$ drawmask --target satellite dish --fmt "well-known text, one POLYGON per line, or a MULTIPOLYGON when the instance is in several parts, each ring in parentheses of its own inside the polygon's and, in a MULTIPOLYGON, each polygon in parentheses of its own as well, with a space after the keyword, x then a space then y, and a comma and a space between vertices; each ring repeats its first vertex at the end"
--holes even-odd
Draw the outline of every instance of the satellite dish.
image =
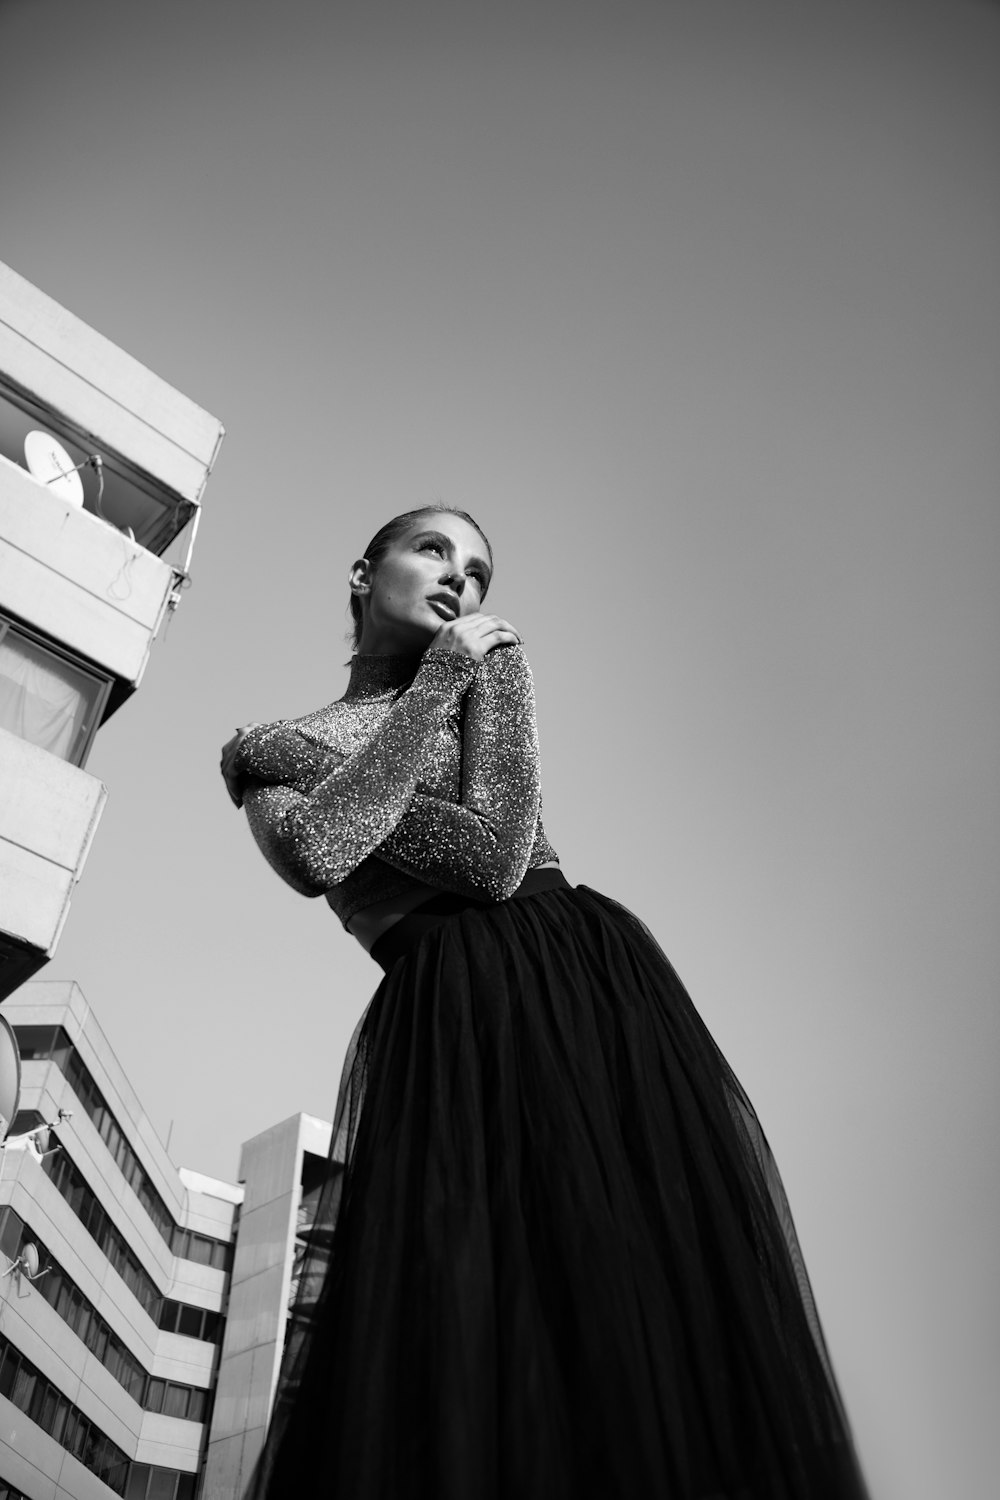
POLYGON ((5 1139, 18 1109, 21 1079, 21 1063, 18 1047, 13 1031, 4 1017, 0 1016, 0 1142, 5 1139))
POLYGON ((59 441, 50 434, 40 430, 33 430, 25 436, 24 446, 26 463, 31 474, 62 501, 77 506, 83 506, 84 492, 82 480, 71 456, 59 441))
POLYGON ((20 1258, 22 1267, 29 1280, 33 1280, 38 1276, 40 1265, 38 1247, 32 1242, 28 1242, 23 1246, 20 1258))

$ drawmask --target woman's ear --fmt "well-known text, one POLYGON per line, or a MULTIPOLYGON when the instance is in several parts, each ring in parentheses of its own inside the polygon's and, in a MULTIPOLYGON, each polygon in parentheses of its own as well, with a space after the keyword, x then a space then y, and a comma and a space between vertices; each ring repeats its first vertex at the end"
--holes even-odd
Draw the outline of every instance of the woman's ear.
POLYGON ((363 596, 370 593, 373 570, 369 560, 365 558, 360 558, 353 565, 349 574, 349 584, 352 594, 358 596, 363 596))

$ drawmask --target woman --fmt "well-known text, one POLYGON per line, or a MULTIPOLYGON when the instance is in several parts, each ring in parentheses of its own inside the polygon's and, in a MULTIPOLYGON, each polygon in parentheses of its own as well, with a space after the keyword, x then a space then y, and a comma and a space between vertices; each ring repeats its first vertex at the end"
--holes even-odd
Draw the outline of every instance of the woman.
POLYGON ((345 697, 305 718, 244 731, 226 746, 222 768, 266 858, 298 892, 324 897, 385 973, 352 1043, 338 1104, 329 1194, 340 1202, 319 1301, 300 1307, 280 1400, 252 1494, 367 1500, 568 1500, 583 1496, 688 1500, 859 1500, 864 1492, 780 1180, 753 1110, 668 962, 638 919, 597 892, 568 884, 542 828, 532 679, 516 630, 482 609, 493 568, 489 541, 469 515, 434 505, 393 519, 349 574, 357 648, 345 697))

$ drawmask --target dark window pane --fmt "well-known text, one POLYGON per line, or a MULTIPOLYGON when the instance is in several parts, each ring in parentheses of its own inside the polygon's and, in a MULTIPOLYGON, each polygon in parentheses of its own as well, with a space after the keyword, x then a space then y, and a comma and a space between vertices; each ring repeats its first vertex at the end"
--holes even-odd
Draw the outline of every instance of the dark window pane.
POLYGON ((47 1381, 41 1375, 37 1375, 31 1399, 25 1410, 30 1419, 39 1424, 42 1411, 45 1405, 46 1395, 50 1388, 47 1381))
POLYGON ((74 1050, 67 1034, 62 1027, 54 1028, 55 1034, 50 1055, 61 1071, 65 1074, 70 1058, 74 1050))
POLYGON ((192 1234, 189 1252, 189 1258, 197 1264, 210 1265, 212 1254, 212 1241, 202 1235, 192 1234))
POLYGON ((163 1409, 163 1401, 166 1382, 162 1379, 150 1378, 146 1396, 146 1409, 156 1413, 161 1413, 163 1409))
POLYGON ((183 1418, 187 1416, 188 1391, 186 1387, 169 1383, 166 1388, 162 1410, 163 1414, 173 1417, 183 1418))
POLYGON ((109 1338, 107 1326, 95 1316, 92 1320, 90 1334, 90 1348, 98 1360, 106 1364, 106 1356, 109 1338))
POLYGON ((200 1388, 192 1388, 189 1392, 187 1415, 189 1420, 201 1422, 205 1420, 207 1404, 207 1392, 200 1388))
POLYGON ((70 1453, 77 1453, 77 1435, 81 1420, 78 1413, 70 1407, 67 1412, 62 1444, 70 1453))
POLYGON ((64 1444, 65 1431, 70 1409, 69 1403, 65 1397, 60 1396, 57 1402, 56 1409, 53 1415, 51 1431, 51 1435, 57 1443, 64 1444))
POLYGON ((103 1360, 105 1366, 115 1379, 121 1380, 125 1356, 123 1347, 116 1338, 109 1336, 103 1360))
POLYGON ((22 1228, 22 1222, 17 1214, 9 1208, 5 1208, 0 1219, 0 1251, 10 1260, 17 1260, 20 1248, 22 1228))
POLYGON ((46 1385, 38 1413, 33 1419, 48 1433, 52 1434, 54 1422, 60 1408, 60 1400, 59 1393, 50 1385, 46 1385))
POLYGON ((19 1366, 19 1358, 16 1351, 10 1345, 3 1352, 2 1361, 0 1365, 0 1394, 9 1399, 19 1366))
POLYGON ((177 1331, 183 1335, 195 1338, 201 1338, 203 1329, 203 1309, 181 1303, 179 1322, 177 1331))
POLYGON ((187 1473, 179 1473, 177 1477, 176 1500, 194 1500, 196 1475, 187 1473))
POLYGON ((58 1028, 49 1026, 16 1026, 14 1030, 22 1060, 36 1060, 49 1058, 56 1040, 58 1028))
POLYGON ((125 1500, 145 1500, 146 1490, 150 1472, 150 1467, 145 1464, 134 1463, 130 1464, 130 1470, 125 1495, 125 1500))
POLYGON ((148 1500, 175 1500, 175 1492, 177 1475, 174 1470, 153 1467, 151 1474, 151 1478, 148 1490, 148 1500))
POLYGON ((23 1412, 28 1412, 38 1379, 37 1371, 23 1363, 18 1370, 9 1399, 23 1412))
POLYGON ((64 1277, 60 1268, 52 1266, 46 1275, 39 1278, 35 1284, 36 1288, 47 1302, 55 1308, 57 1305, 61 1289, 64 1283, 64 1277))
POLYGON ((133 1360, 123 1372, 123 1383, 130 1396, 140 1405, 144 1405, 147 1379, 144 1371, 133 1360))

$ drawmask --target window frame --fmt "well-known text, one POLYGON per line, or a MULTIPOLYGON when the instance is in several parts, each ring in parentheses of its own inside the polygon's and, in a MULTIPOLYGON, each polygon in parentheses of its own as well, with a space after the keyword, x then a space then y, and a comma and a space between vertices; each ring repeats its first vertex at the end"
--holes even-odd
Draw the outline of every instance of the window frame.
POLYGON ((91 662, 67 649, 21 621, 0 611, 0 646, 10 633, 48 654, 58 662, 65 663, 97 685, 98 693, 92 701, 92 710, 78 735, 71 755, 55 757, 81 769, 85 766, 96 734, 104 719, 108 702, 115 680, 91 662))

